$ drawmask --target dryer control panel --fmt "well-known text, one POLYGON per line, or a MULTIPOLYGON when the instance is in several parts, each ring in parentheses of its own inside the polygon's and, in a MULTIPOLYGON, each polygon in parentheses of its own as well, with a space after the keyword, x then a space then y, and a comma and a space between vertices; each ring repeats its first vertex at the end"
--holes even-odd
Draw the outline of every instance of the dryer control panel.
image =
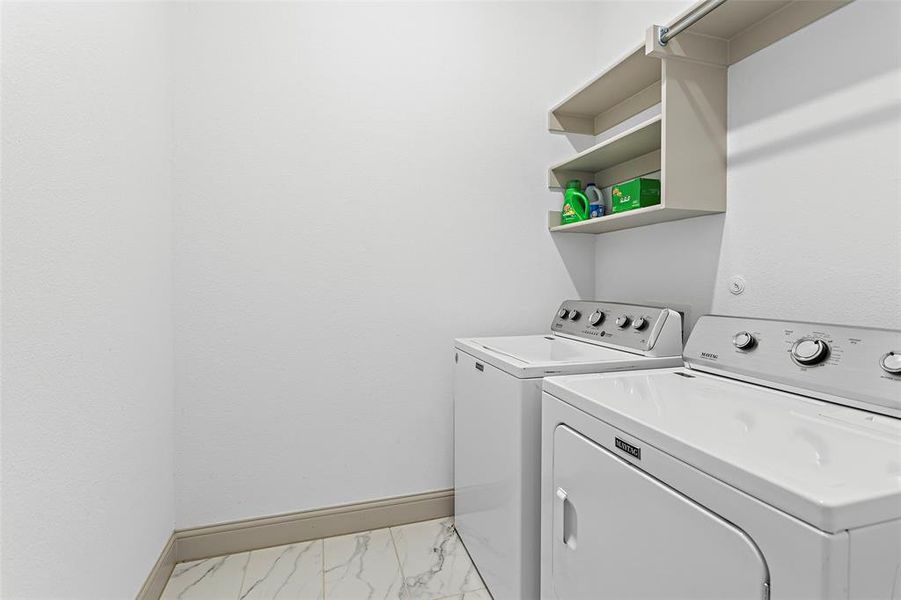
POLYGON ((705 316, 698 320, 682 355, 688 367, 736 378, 896 417, 901 417, 901 331, 815 323, 713 316, 705 316))
POLYGON ((551 324, 551 330, 557 335, 650 356, 672 356, 682 354, 682 319, 680 313, 667 308, 598 301, 567 300, 561 304, 551 324))

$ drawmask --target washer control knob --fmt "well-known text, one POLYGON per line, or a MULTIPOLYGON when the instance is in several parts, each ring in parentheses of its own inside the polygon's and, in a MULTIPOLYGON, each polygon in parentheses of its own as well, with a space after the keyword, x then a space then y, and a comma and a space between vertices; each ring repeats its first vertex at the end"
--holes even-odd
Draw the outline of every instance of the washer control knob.
POLYGON ((889 352, 881 357, 880 362, 881 368, 888 373, 893 374, 901 374, 901 353, 897 352, 889 352))
POLYGON ((588 320, 590 325, 595 327, 600 325, 603 321, 605 316, 603 312, 599 310, 597 310, 589 316, 588 320))
POLYGON ((637 331, 641 331, 647 327, 647 321, 644 317, 639 317, 634 320, 632 324, 632 328, 637 331))
POLYGON ((581 315, 580 311, 576 310, 572 310, 570 313, 569 318, 572 321, 578 321, 581 316, 581 315))
POLYGON ((569 314, 569 310, 565 308, 561 308, 558 313, 557 316, 562 319, 566 319, 567 318, 569 314))
POLYGON ((798 364, 802 366, 809 366, 818 364, 822 362, 828 357, 829 351, 829 346, 825 341, 818 339, 804 338, 796 341, 791 348, 791 358, 798 364))
POLYGON ((756 344, 756 340, 752 334, 746 331, 736 333, 733 337, 732 342, 735 347, 740 350, 751 350, 756 344))
POLYGON ((626 328, 630 323, 630 319, 627 315, 623 315, 618 317, 615 322, 616 326, 622 329, 626 328))

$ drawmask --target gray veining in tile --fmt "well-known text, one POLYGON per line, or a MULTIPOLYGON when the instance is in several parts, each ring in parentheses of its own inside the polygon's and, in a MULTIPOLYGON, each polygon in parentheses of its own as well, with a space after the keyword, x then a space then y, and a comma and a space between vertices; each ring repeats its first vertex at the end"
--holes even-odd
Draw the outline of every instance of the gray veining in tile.
POLYGON ((237 554, 177 564, 161 597, 161 600, 181 599, 190 600, 198 599, 207 600, 235 599, 240 593, 244 571, 250 553, 237 554))
POLYGON ((453 518, 438 520, 307 542, 303 542, 226 556, 177 564, 161 599, 246 600, 376 600, 492 600, 453 528, 453 518))
POLYGON ((288 599, 297 600, 319 600, 323 598, 323 580, 322 576, 323 540, 318 540, 252 551, 246 566, 240 600, 288 599))
POLYGON ((486 588, 474 591, 466 592, 461 595, 457 595, 439 599, 440 600, 493 600, 486 588))
POLYGON ((452 517, 391 528, 404 576, 404 583, 401 598, 415 600, 458 596, 466 592, 484 589, 484 585, 454 529, 452 517))
POLYGON ((324 564, 325 598, 339 600, 366 600, 398 598, 402 587, 402 577, 394 545, 388 529, 382 529, 362 533, 324 539, 324 564))

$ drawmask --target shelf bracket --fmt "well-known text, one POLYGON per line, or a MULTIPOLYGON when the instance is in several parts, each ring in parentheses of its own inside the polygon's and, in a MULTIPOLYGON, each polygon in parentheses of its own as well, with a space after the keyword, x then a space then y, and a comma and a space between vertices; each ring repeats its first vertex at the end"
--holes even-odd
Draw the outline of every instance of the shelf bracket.
POLYGON ((664 46, 660 41, 660 32, 667 28, 659 25, 654 25, 647 30, 645 41, 645 55, 662 59, 679 59, 706 65, 724 68, 728 66, 729 50, 729 42, 725 39, 682 31, 678 39, 673 39, 664 46))
POLYGON ((670 27, 662 27, 658 32, 657 40, 661 46, 666 46, 670 40, 702 19, 711 12, 726 2, 728 0, 706 0, 681 18, 670 27))

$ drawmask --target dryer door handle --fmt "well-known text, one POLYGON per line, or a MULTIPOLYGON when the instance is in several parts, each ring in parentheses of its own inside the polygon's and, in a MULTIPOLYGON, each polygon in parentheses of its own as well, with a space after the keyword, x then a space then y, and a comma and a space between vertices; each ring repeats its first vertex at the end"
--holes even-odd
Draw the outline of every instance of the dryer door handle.
POLYGON ((562 488, 558 487, 556 493, 555 522, 562 524, 562 541, 570 550, 576 550, 577 530, 577 516, 575 507, 569 499, 566 491, 562 488))

